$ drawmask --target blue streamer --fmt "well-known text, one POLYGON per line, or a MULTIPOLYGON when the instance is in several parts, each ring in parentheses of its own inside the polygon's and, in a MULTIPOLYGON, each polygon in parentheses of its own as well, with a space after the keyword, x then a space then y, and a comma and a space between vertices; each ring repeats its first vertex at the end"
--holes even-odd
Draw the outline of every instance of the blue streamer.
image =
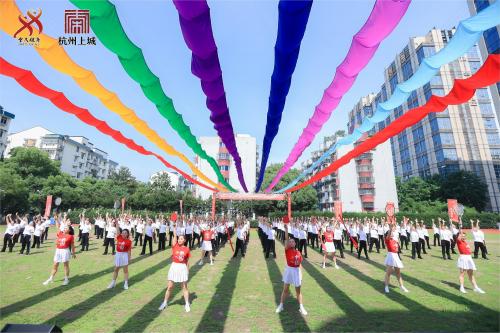
POLYGON ((363 134, 371 130, 378 123, 389 117, 391 110, 400 106, 406 101, 412 92, 430 81, 433 76, 437 74, 441 66, 455 60, 468 51, 479 39, 484 31, 496 26, 500 23, 500 1, 496 1, 478 14, 460 22, 453 37, 447 45, 437 53, 429 57, 424 59, 418 69, 411 78, 402 83, 398 84, 394 92, 387 101, 377 105, 375 113, 370 117, 365 117, 361 125, 353 131, 353 133, 340 139, 333 145, 316 161, 289 184, 276 193, 281 193, 293 187, 302 179, 312 172, 337 150, 339 146, 350 144, 357 141, 363 134))
POLYGON ((273 141, 278 132, 285 104, 286 98, 290 88, 292 75, 295 69, 299 54, 301 41, 304 35, 312 4, 312 0, 296 1, 280 0, 279 5, 279 11, 278 32, 275 47, 275 60, 273 73, 271 79, 271 85, 267 118, 266 130, 263 142, 262 156, 259 177, 255 191, 258 192, 262 184, 269 155, 273 141))

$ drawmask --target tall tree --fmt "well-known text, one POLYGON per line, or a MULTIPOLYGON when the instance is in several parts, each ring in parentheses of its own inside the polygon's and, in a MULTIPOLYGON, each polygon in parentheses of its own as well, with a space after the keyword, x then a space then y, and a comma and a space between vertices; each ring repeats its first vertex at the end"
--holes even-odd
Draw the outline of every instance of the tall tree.
POLYGON ((473 207, 480 211, 484 210, 488 201, 487 192, 488 194, 488 188, 484 181, 475 174, 467 171, 460 171, 448 174, 447 176, 440 179, 440 185, 439 196, 443 201, 449 198, 455 198, 461 203, 466 206, 473 207))
POLYGON ((158 173, 152 177, 151 182, 151 188, 155 191, 173 191, 175 190, 173 185, 172 184, 169 174, 165 172, 160 172, 162 173, 158 173))

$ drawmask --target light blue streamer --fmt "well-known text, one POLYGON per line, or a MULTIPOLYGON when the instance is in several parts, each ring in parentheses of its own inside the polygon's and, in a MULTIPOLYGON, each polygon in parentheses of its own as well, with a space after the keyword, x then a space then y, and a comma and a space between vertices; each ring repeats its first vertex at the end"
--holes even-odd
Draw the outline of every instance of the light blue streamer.
POLYGON ((408 98, 413 91, 421 87, 430 81, 438 72, 440 67, 455 60, 468 51, 479 39, 484 31, 496 26, 500 24, 500 0, 498 0, 476 15, 464 20, 460 22, 453 37, 446 46, 437 53, 423 60, 417 71, 406 81, 397 85, 394 92, 388 100, 377 105, 376 110, 371 117, 365 117, 361 125, 353 131, 353 133, 340 139, 325 152, 322 156, 290 183, 275 193, 281 193, 295 186, 298 182, 316 169, 341 146, 350 144, 357 141, 363 134, 374 128, 375 124, 385 120, 390 115, 390 111, 402 105, 408 98))

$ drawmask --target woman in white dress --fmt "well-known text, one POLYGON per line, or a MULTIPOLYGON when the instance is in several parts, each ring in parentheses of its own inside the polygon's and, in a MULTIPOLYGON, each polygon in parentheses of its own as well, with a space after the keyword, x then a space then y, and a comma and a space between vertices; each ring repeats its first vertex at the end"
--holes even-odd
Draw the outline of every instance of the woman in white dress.
POLYGON ((385 261, 386 268, 385 283, 385 292, 389 294, 389 288, 390 278, 393 271, 394 271, 397 277, 401 290, 405 292, 409 292, 407 288, 405 288, 403 284, 403 280, 401 274, 401 268, 404 267, 402 262, 398 255, 399 245, 397 241, 397 235, 392 234, 394 233, 396 227, 393 223, 385 237, 385 242, 387 250, 387 255, 385 261))

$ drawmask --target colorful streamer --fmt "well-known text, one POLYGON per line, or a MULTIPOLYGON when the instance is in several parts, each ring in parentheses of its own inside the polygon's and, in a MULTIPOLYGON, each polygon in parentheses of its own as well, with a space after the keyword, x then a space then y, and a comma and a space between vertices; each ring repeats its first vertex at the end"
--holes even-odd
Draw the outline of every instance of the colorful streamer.
POLYGON ((222 141, 233 158, 237 172, 239 181, 244 191, 248 192, 244 179, 241 164, 241 158, 238 152, 236 144, 235 137, 227 103, 217 49, 213 35, 210 14, 210 8, 205 0, 194 1, 174 0, 174 4, 178 11, 180 24, 184 39, 188 47, 192 52, 192 56, 191 69, 192 73, 200 79, 202 88, 207 98, 206 104, 211 113, 210 120, 212 121, 217 132, 222 141))
POLYGON ((47 99, 53 104, 63 111, 72 114, 82 121, 126 146, 130 149, 144 155, 150 155, 155 157, 161 161, 165 166, 178 172, 188 180, 203 187, 212 191, 216 191, 216 189, 210 187, 196 180, 181 170, 167 162, 164 158, 159 155, 147 150, 143 147, 137 144, 132 140, 125 137, 118 131, 112 128, 105 122, 96 118, 86 109, 78 107, 68 100, 63 93, 50 89, 42 83, 29 71, 18 67, 8 62, 2 57, 0 57, 0 74, 10 77, 17 81, 22 87, 33 94, 47 99))
POLYGON ((438 72, 440 67, 445 64, 455 60, 476 44, 484 31, 499 24, 500 24, 500 2, 498 1, 478 14, 460 22, 454 36, 446 46, 436 54, 424 59, 420 67, 410 79, 396 86, 395 93, 386 102, 378 104, 374 113, 371 117, 365 117, 361 125, 354 130, 352 134, 342 138, 327 150, 321 157, 289 184, 278 192, 282 192, 292 187, 299 181, 312 172, 320 165, 340 147, 357 141, 364 133, 368 132, 378 123, 390 116, 390 111, 399 106, 406 101, 412 91, 424 85, 431 80, 434 75, 438 72))
POLYGON ((377 50, 381 42, 392 32, 406 12, 411 0, 377 0, 369 17, 359 32, 354 36, 349 50, 344 60, 337 68, 334 78, 330 86, 326 89, 320 102, 316 107, 313 114, 283 166, 278 172, 265 192, 271 191, 281 178, 295 163, 302 153, 311 143, 316 135, 321 129, 323 125, 329 118, 334 109, 338 106, 344 94, 350 89, 359 73, 369 62, 377 50))
MULTIPOLYGON (((167 154, 179 157, 200 179, 222 190, 225 188, 212 181, 205 175, 183 154, 175 149, 162 138, 141 119, 137 115, 132 109, 124 105, 123 103, 115 93, 105 88, 97 79, 93 72, 80 66, 73 61, 65 51, 63 47, 59 45, 57 40, 43 33, 39 35, 40 43, 35 49, 45 62, 58 71, 69 76, 86 92, 96 97, 111 111, 119 115, 121 119, 130 125, 167 154)), ((0 3, 0 29, 12 36, 19 24, 17 18, 22 14, 13 0, 5 0, 0 3)), ((25 37, 21 33, 20 37, 25 37)))
POLYGON ((271 77, 271 85, 268 108, 266 130, 263 143, 261 163, 258 181, 255 192, 259 191, 263 181, 268 159, 273 141, 278 132, 287 96, 290 88, 292 76, 296 66, 299 54, 301 42, 304 35, 312 5, 312 0, 300 1, 296 1, 280 0, 278 10, 279 8, 278 32, 275 47, 275 60, 273 73, 271 77))
POLYGON ((372 149, 411 126, 417 123, 432 112, 442 112, 450 105, 456 105, 464 103, 473 97, 476 89, 486 87, 495 83, 500 82, 500 55, 496 54, 491 54, 480 69, 472 76, 466 79, 456 79, 453 87, 447 95, 442 97, 440 96, 432 95, 428 102, 423 106, 410 110, 391 123, 391 124, 373 136, 361 143, 348 153, 332 163, 326 168, 317 173, 308 180, 286 191, 291 192, 296 191, 334 172, 354 158, 372 149))
POLYGON ((197 155, 208 162, 217 175, 219 182, 231 191, 235 191, 226 181, 220 171, 216 161, 205 152, 179 113, 175 109, 172 101, 164 92, 158 77, 153 74, 147 65, 141 49, 131 42, 123 29, 114 5, 107 0, 98 0, 94 1, 82 0, 69 0, 76 6, 81 9, 90 9, 90 23, 93 31, 106 48, 117 55, 124 69, 130 77, 140 85, 146 97, 154 104, 161 115, 166 118, 170 125, 193 151, 197 155))

